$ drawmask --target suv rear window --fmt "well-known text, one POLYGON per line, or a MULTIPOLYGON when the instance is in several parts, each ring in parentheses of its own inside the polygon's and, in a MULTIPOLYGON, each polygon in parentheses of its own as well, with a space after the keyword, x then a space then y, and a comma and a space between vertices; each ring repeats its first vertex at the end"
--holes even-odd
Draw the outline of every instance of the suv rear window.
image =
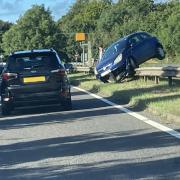
POLYGON ((8 60, 8 69, 13 72, 18 72, 30 70, 36 69, 35 70, 45 69, 49 69, 50 70, 59 68, 59 64, 60 65, 56 56, 54 53, 26 53, 24 54, 18 54, 10 56, 8 60))

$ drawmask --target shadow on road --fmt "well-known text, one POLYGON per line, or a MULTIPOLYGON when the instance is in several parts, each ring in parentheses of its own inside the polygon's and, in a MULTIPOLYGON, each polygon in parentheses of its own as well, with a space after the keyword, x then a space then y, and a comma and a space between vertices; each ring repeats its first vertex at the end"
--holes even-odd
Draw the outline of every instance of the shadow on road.
POLYGON ((172 154, 165 154, 167 158, 161 157, 158 159, 153 159, 153 157, 142 158, 140 162, 137 162, 131 158, 119 159, 106 162, 99 160, 94 160, 94 163, 85 163, 76 162, 79 164, 58 166, 48 164, 48 159, 55 158, 66 158, 70 157, 70 161, 77 157, 89 155, 96 153, 118 152, 125 153, 133 151, 152 149, 157 149, 162 147, 179 146, 180 141, 162 132, 145 133, 142 129, 138 131, 122 132, 103 134, 86 134, 75 136, 53 138, 38 140, 27 142, 23 142, 7 145, 0 146, 0 171, 1 177, 13 177, 13 175, 29 178, 37 177, 35 179, 47 178, 54 179, 55 176, 58 180, 62 177, 62 179, 95 179, 99 180, 110 179, 113 177, 117 176, 117 179, 152 177, 174 177, 180 175, 180 157, 171 157, 172 154), (45 167, 41 167, 40 161, 46 160, 45 167), (37 162, 40 162, 39 166, 37 167, 37 162), (21 169, 18 165, 22 165, 21 169))
POLYGON ((107 109, 105 108, 86 110, 80 111, 62 112, 56 112, 48 114, 44 114, 38 115, 40 114, 35 115, 34 113, 33 117, 30 115, 25 117, 23 116, 18 116, 7 118, 3 120, 0 121, 0 129, 3 130, 11 129, 16 128, 14 129, 21 128, 31 126, 44 125, 42 124, 49 123, 47 124, 54 123, 66 123, 76 121, 76 120, 80 121, 82 117, 82 121, 85 121, 88 117, 90 118, 94 117, 94 116, 98 118, 98 116, 104 116, 114 114, 120 114, 121 112, 117 110, 112 107, 107 109))
MULTIPOLYGON (((136 130, 116 132, 112 133, 93 133, 43 139, 33 140, 23 139, 23 141, 4 145, 0 144, 0 179, 42 179, 83 180, 130 179, 147 178, 152 177, 156 179, 161 178, 171 179, 172 177, 179 178, 180 176, 180 157, 176 157, 168 151, 170 147, 174 153, 178 147, 179 149, 180 141, 179 140, 161 131, 149 132, 144 129, 140 129, 136 130), (164 153, 160 152, 163 148, 167 149, 164 153), (150 152, 150 151, 154 151, 154 158, 150 152), (102 154, 104 159, 99 158, 102 154), (162 156, 158 157, 158 152, 162 156), (121 156, 117 154, 121 152, 121 156), (112 156, 108 157, 110 153, 112 156)), ((74 109, 71 111, 62 111, 51 109, 43 109, 44 114, 39 114, 40 110, 37 110, 37 114, 32 111, 32 113, 24 112, 25 115, 8 117, 0 119, 0 129, 3 133, 7 130, 22 128, 53 123, 67 123, 75 121, 85 121, 89 119, 118 114, 123 113, 119 110, 107 105, 100 101, 91 97, 88 98, 85 93, 73 92, 74 99, 73 103, 74 109)))
POLYGON ((47 123, 49 124, 52 123, 65 123, 72 122, 77 120, 79 121, 80 120, 84 121, 88 118, 104 116, 108 116, 113 114, 117 114, 124 113, 119 110, 107 105, 103 102, 94 98, 90 97, 85 93, 77 91, 76 91, 72 93, 73 101, 73 110, 69 111, 64 111, 58 106, 41 107, 41 108, 38 107, 34 108, 18 110, 13 113, 12 116, 0 118, 0 129, 2 130, 6 130, 16 128, 14 129, 20 128, 39 125, 47 123))

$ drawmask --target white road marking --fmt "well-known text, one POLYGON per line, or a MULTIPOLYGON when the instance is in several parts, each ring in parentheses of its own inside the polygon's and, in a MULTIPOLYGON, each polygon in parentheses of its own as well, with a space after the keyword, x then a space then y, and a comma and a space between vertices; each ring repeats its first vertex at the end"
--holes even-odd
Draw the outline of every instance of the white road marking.
POLYGON ((73 87, 73 88, 86 93, 104 102, 109 105, 113 106, 113 107, 118 109, 136 118, 137 119, 138 119, 156 128, 173 136, 179 139, 180 139, 180 133, 172 129, 161 124, 151 120, 146 117, 141 115, 126 108, 121 105, 119 105, 108 100, 98 95, 91 93, 90 92, 85 90, 78 87, 71 86, 73 87))

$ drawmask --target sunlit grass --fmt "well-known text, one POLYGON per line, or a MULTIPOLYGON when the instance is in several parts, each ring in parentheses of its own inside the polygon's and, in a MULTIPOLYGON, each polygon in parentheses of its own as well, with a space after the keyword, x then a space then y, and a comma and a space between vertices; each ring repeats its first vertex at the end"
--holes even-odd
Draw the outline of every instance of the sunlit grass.
POLYGON ((168 82, 163 80, 159 84, 155 84, 153 80, 149 80, 148 82, 143 82, 145 81, 141 79, 117 84, 115 83, 109 83, 105 84, 95 79, 96 78, 92 75, 87 75, 80 73, 76 74, 71 74, 70 77, 72 84, 80 86, 80 87, 95 93, 99 94, 104 97, 109 98, 115 102, 121 104, 125 104, 133 108, 139 108, 143 110, 151 109, 151 110, 155 111, 159 114, 165 116, 165 114, 169 113, 178 116, 180 116, 180 110, 179 112, 180 102, 180 83, 178 82, 172 87, 168 87, 168 82))

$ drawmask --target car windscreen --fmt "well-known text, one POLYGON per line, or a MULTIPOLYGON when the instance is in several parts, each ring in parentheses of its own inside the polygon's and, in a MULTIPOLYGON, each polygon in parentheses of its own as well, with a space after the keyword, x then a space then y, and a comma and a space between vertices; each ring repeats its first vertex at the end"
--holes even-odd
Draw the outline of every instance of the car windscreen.
POLYGON ((119 41, 114 43, 107 49, 103 55, 102 60, 101 58, 102 61, 108 58, 109 57, 116 55, 117 55, 122 52, 122 51, 126 46, 126 39, 122 38, 124 39, 119 40, 119 41))
POLYGON ((74 67, 73 66, 72 64, 64 64, 64 66, 66 69, 70 69, 74 67))
POLYGON ((27 54, 13 55, 9 57, 8 62, 8 69, 13 72, 20 72, 24 71, 33 70, 50 69, 48 70, 56 69, 59 67, 59 63, 57 58, 55 54, 53 53, 34 53, 30 54, 27 54))

